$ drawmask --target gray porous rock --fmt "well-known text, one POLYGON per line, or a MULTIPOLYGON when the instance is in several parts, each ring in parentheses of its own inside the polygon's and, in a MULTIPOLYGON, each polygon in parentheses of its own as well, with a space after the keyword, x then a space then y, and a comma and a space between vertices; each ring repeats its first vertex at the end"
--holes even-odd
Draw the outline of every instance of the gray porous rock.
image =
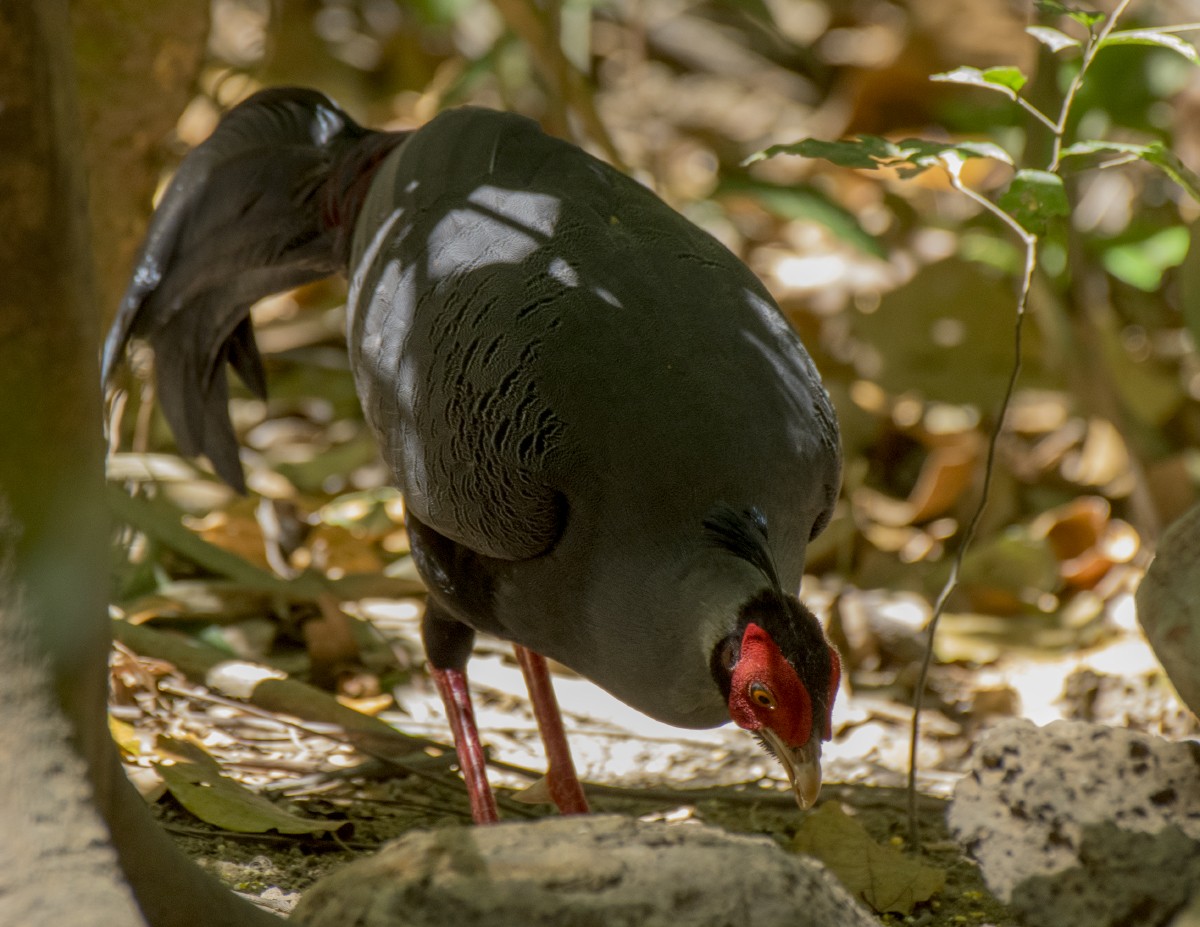
POLYGON ((955 789, 948 822, 958 841, 979 861, 987 886, 1033 927, 1085 924, 1089 927, 1156 927, 1167 923, 1188 902, 1200 880, 1200 753, 1195 743, 1174 743, 1140 732, 1079 722, 1056 722, 1040 728, 1028 721, 1014 720, 989 731, 975 751, 971 769, 955 789))
POLYGON ((1195 595, 1200 586, 1200 505, 1196 505, 1171 525, 1160 540, 1156 555, 1138 589, 1136 597, 1138 618, 1157 657, 1182 700, 1194 714, 1200 715, 1200 596, 1195 595))
POLYGON ((409 833, 369 858, 350 865, 317 883, 302 899, 291 920, 308 927, 666 927, 871 927, 876 923, 819 862, 785 852, 768 839, 735 835, 697 823, 674 825, 641 822, 620 816, 577 816, 482 827, 462 827, 409 833))

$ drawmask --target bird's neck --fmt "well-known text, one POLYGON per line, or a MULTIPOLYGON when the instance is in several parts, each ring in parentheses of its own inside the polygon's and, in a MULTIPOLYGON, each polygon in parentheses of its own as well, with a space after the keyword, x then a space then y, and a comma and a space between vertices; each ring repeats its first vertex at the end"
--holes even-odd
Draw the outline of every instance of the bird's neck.
POLYGON ((321 192, 321 210, 324 226, 335 233, 337 255, 343 266, 348 266, 355 227, 376 172, 386 157, 410 136, 411 132, 385 132, 367 131, 356 144, 346 150, 332 167, 321 192))

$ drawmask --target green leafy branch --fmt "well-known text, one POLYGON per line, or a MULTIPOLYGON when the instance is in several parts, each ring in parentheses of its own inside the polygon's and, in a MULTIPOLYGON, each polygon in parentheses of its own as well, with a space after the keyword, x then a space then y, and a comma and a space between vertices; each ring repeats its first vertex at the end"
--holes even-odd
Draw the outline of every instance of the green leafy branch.
POLYGON ((1055 54, 1082 52, 1080 64, 1062 99, 1056 119, 1045 113, 1020 94, 1028 79, 1017 67, 1003 66, 984 69, 962 67, 930 77, 935 81, 977 87, 1003 94, 1053 132, 1054 142, 1048 171, 1057 172, 1064 157, 1087 153, 1096 153, 1106 148, 1128 155, 1126 160, 1141 159, 1163 170, 1195 199, 1200 188, 1196 176, 1181 165, 1160 143, 1146 146, 1123 145, 1095 140, 1080 142, 1067 149, 1063 148, 1069 118, 1075 98, 1096 55, 1105 48, 1128 46, 1147 46, 1167 49, 1180 55, 1193 64, 1200 66, 1200 51, 1176 33, 1200 28, 1200 24, 1119 30, 1114 27, 1132 0, 1122 0, 1109 18, 1101 13, 1068 7, 1056 0, 1039 0, 1037 7, 1043 12, 1067 16, 1088 29, 1087 39, 1080 40, 1052 27, 1038 25, 1027 27, 1027 33, 1055 54))
POLYGON ((896 141, 873 135, 861 135, 851 140, 830 141, 808 138, 792 143, 772 146, 747 158, 746 164, 781 155, 798 155, 803 157, 824 159, 841 167, 870 170, 893 167, 902 178, 911 178, 940 163, 942 156, 951 152, 961 158, 989 158, 1013 165, 1013 160, 1006 150, 994 143, 983 141, 970 141, 943 143, 922 139, 912 138, 896 141))
POLYGON ((1109 47, 1144 46, 1168 49, 1200 67, 1200 51, 1177 33, 1200 30, 1200 23, 1120 30, 1115 27, 1133 0, 1121 0, 1110 15, 1070 6, 1056 0, 1036 0, 1040 13, 1066 18, 1087 31, 1082 39, 1050 26, 1032 25, 1026 32, 1057 56, 1080 54, 1079 65, 1061 99, 1057 114, 1047 114, 1021 94, 1029 79, 1017 66, 984 68, 962 67, 932 76, 933 81, 976 87, 1002 94, 1052 133, 1053 143, 1047 168, 1017 168, 1013 157, 999 145, 984 141, 937 142, 911 138, 898 141, 867 135, 837 142, 808 138, 789 144, 775 145, 749 158, 747 162, 784 155, 820 158, 843 167, 862 170, 892 169, 903 179, 937 166, 944 170, 952 187, 1008 227, 1024 246, 1025 259, 1016 306, 1014 326, 1014 360, 988 443, 981 494, 932 611, 927 633, 925 653, 915 692, 911 732, 908 796, 910 843, 919 846, 916 784, 921 711, 937 627, 958 581, 965 555, 970 547, 989 500, 997 447, 1020 374, 1024 322, 1037 263, 1039 238, 1051 222, 1069 215, 1070 207, 1062 175, 1068 160, 1085 167, 1110 167, 1139 160, 1162 170, 1189 195, 1200 202, 1200 178, 1161 142, 1138 144, 1092 139, 1066 144, 1068 121, 1085 77, 1099 52, 1109 47), (1007 189, 995 201, 964 184, 962 177, 963 164, 970 158, 987 158, 1014 167, 1015 173, 1007 189))
POLYGON ((1157 141, 1147 144, 1126 143, 1100 140, 1091 140, 1072 144, 1060 151, 1060 162, 1069 158, 1092 159, 1096 168, 1108 168, 1118 166, 1139 160, 1157 167, 1194 199, 1200 202, 1200 176, 1189 168, 1161 142, 1157 141), (1114 155, 1112 159, 1106 161, 1098 160, 1097 156, 1114 155))

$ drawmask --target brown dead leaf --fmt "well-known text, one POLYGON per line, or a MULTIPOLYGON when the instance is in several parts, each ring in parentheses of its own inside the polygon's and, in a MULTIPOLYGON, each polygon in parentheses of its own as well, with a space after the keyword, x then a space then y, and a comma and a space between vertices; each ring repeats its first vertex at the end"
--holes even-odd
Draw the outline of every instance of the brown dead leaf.
POLYGON ((855 819, 845 814, 838 802, 829 801, 807 816, 792 845, 793 851, 813 855, 831 869, 854 896, 862 900, 878 913, 911 914, 917 904, 928 900, 944 888, 946 873, 910 859, 898 851, 876 843, 855 819))
POLYGON ((293 561, 300 567, 311 567, 338 575, 357 573, 376 573, 382 571, 384 562, 373 542, 365 536, 341 526, 321 523, 314 529, 307 542, 307 558, 303 549, 294 554, 293 561))
POLYGON ((1111 517, 1111 505, 1101 496, 1083 496, 1041 514, 1031 524, 1030 531, 1033 536, 1045 539, 1059 562, 1059 571, 1064 582, 1076 588, 1086 589, 1095 586, 1114 564, 1129 562, 1140 549, 1140 537, 1128 523, 1111 517))
POLYGON ((1082 486, 1099 488, 1110 497, 1127 496, 1133 485, 1133 476, 1129 452, 1120 433, 1113 424, 1105 419, 1094 417, 1088 420, 1086 433, 1079 449, 1066 455, 1060 467, 1063 478, 1082 486))
POLYGON ((391 693, 385 693, 355 697, 340 693, 335 696, 338 702, 364 715, 377 716, 384 711, 394 707, 395 701, 391 693))
POLYGON ((548 804, 553 802, 547 777, 543 776, 512 796, 514 800, 527 804, 548 804))
POLYGON ((339 603, 329 595, 322 595, 317 599, 318 613, 304 622, 302 629, 311 664, 310 673, 313 683, 323 689, 331 690, 336 689, 339 675, 348 669, 359 667, 362 663, 359 647, 353 631, 352 620, 340 607, 339 603))
POLYGON ((225 510, 214 511, 201 518, 185 518, 184 523, 199 534, 202 539, 235 555, 248 562, 266 570, 270 569, 261 528, 255 513, 255 503, 249 500, 239 500, 225 510))
POLYGON ((970 483, 973 477, 980 450, 980 439, 976 432, 961 432, 952 442, 932 447, 923 462, 916 482, 907 499, 899 500, 865 487, 858 490, 854 498, 855 504, 862 509, 870 520, 887 527, 899 527, 926 522, 950 510, 970 483))
POLYGON ((1067 423, 1070 412, 1070 403, 1066 394, 1057 391, 1030 389, 1023 389, 1015 394, 1009 410, 1006 425, 1014 433, 1026 436, 1043 436, 1059 430, 1067 423))

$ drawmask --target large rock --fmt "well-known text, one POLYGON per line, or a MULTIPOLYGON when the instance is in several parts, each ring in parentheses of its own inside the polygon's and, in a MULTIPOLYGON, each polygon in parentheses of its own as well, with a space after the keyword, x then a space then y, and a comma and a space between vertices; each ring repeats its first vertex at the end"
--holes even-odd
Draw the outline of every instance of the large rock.
POLYGON ((347 866, 309 889, 292 918, 307 927, 476 927, 746 927, 874 927, 876 923, 823 866, 811 859, 788 854, 768 839, 732 835, 705 825, 646 823, 618 816, 549 818, 537 822, 413 832, 392 843, 375 856, 347 866))
POLYGON ((1057 722, 1041 728, 1023 720, 1007 722, 988 733, 976 750, 970 771, 957 786, 949 813, 950 829, 969 852, 979 860, 987 886, 1034 927, 1071 924, 1153 927, 1165 924, 1188 903, 1194 887, 1200 883, 1200 752, 1193 743, 1172 743, 1143 733, 1077 722, 1057 722))
POLYGON ((1156 556, 1141 583, 1136 595, 1138 618, 1155 653, 1181 698, 1194 714, 1200 715, 1200 597, 1196 594, 1200 586, 1200 505, 1197 505, 1171 525, 1161 539, 1156 556))

